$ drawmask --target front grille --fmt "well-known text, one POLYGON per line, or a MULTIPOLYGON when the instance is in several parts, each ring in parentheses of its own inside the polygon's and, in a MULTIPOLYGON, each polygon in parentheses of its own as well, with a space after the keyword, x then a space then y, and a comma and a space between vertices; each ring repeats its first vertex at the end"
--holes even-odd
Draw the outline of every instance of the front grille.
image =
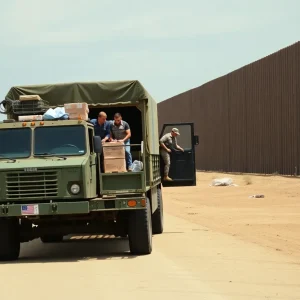
POLYGON ((6 174, 6 190, 7 200, 15 200, 38 199, 47 199, 55 197, 58 195, 58 190, 57 171, 47 170, 35 172, 14 172, 6 174))

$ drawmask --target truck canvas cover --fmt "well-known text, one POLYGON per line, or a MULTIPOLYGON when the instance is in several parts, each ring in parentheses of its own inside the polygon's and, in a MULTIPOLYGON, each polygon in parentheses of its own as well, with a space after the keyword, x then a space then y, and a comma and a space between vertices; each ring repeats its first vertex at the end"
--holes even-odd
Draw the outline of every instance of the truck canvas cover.
POLYGON ((157 108, 157 104, 156 102, 138 80, 132 80, 130 81, 118 81, 96 82, 79 82, 67 83, 49 84, 37 85, 17 86, 11 87, 4 100, 19 100, 19 95, 39 95, 43 100, 48 101, 51 107, 62 106, 66 103, 75 103, 86 102, 90 106, 110 106, 137 105, 137 101, 143 100, 147 100, 146 117, 146 128, 148 143, 147 147, 151 154, 159 154, 158 141, 158 131, 157 108))
POLYGON ((154 100, 149 94, 139 81, 119 81, 97 82, 79 82, 69 83, 49 84, 39 85, 17 86, 12 87, 6 96, 6 99, 14 100, 18 100, 20 95, 29 95, 36 94, 54 106, 63 105, 64 103, 77 102, 86 102, 89 104, 99 104, 108 105, 127 104, 134 103, 139 100, 146 99, 153 101, 154 100))

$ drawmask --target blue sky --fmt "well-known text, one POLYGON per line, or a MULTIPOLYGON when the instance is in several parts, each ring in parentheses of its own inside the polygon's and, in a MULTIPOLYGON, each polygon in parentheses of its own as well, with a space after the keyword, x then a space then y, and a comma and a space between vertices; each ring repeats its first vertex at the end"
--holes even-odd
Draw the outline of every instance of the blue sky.
POLYGON ((18 85, 79 81, 116 80, 139 79, 156 100, 160 101, 195 87, 296 42, 299 38, 300 18, 300 0, 254 0, 250 1, 236 0, 193 0, 179 1, 175 0, 127 1, 88 0, 84 1, 58 0, 45 1, 41 0, 12 0, 0 3, 0 92, 3 99, 11 86, 18 85))

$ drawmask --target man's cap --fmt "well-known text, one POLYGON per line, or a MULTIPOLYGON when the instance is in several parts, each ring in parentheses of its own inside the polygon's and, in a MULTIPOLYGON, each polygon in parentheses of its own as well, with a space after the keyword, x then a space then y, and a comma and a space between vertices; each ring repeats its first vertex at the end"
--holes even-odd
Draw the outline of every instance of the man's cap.
POLYGON ((172 131, 173 132, 177 134, 178 135, 180 135, 179 130, 177 128, 173 128, 172 131))

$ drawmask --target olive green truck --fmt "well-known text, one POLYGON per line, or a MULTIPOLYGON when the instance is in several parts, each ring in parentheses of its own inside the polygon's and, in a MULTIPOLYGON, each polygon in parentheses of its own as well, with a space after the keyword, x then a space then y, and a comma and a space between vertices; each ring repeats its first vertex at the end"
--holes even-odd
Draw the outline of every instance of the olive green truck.
MULTIPOLYGON (((198 142, 192 123, 164 124, 159 136, 157 105, 155 101, 138 81, 118 81, 114 82, 90 82, 28 86, 16 86, 11 88, 2 103, 6 110, 7 120, 0 124, 0 261, 17 260, 20 254, 20 244, 39 238, 45 243, 57 243, 63 241, 64 236, 73 235, 91 235, 104 234, 119 237, 128 238, 130 252, 138 256, 152 253, 152 235, 163 233, 163 206, 162 187, 167 188, 173 186, 192 186, 196 184, 195 157, 194 147, 198 142), (89 103, 89 119, 96 118, 100 111, 105 111, 111 121, 115 112, 119 112, 131 127, 131 152, 134 160, 143 162, 143 169, 135 172, 109 173, 102 172, 100 167, 102 148, 101 138, 94 135, 94 126, 87 120, 64 120, 58 119, 21 122, 16 115, 20 95, 39 95, 48 108, 63 107, 65 103, 89 103), (171 131, 172 127, 177 127, 181 134, 178 138, 178 144, 186 150, 171 152, 171 164, 170 175, 172 182, 161 182, 163 167, 159 153, 159 137, 171 131)), ((40 114, 34 107, 32 113, 40 114)))

